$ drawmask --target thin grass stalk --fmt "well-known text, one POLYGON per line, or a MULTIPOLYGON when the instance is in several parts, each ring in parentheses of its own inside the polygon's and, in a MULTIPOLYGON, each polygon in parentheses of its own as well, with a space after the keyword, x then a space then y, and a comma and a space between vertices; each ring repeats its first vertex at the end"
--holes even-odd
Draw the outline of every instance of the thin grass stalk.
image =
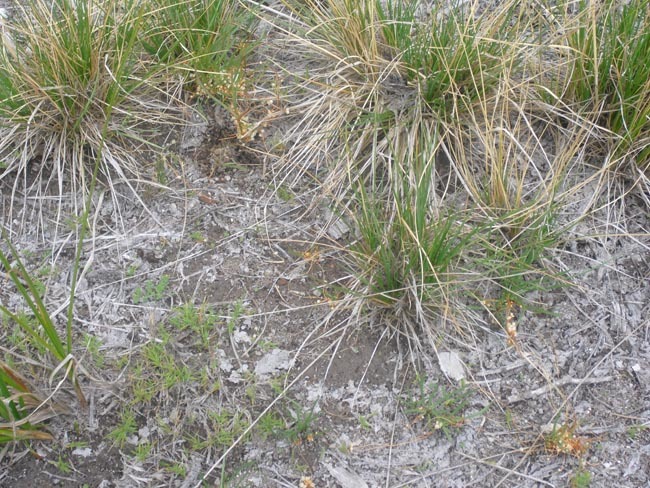
POLYGON ((0 249, 0 261, 6 270, 11 281, 25 301, 28 307, 34 314, 38 323, 46 334, 47 340, 43 339, 37 331, 29 325, 28 319, 8 310, 4 305, 0 305, 0 310, 17 323, 33 339, 45 349, 50 351, 58 361, 62 361, 70 354, 71 348, 66 349, 58 334, 55 326, 40 295, 40 291, 30 276, 15 248, 8 237, 5 229, 3 227, 2 232, 3 239, 9 247, 11 254, 18 269, 16 270, 11 264, 7 256, 0 249))

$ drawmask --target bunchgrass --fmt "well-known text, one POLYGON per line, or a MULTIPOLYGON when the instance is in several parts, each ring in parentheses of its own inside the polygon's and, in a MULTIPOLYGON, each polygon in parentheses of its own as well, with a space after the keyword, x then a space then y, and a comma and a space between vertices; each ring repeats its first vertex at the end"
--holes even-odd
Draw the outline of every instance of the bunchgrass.
POLYGON ((559 76, 558 97, 570 104, 575 104, 577 110, 601 124, 612 137, 610 146, 616 157, 633 157, 641 168, 648 168, 650 152, 650 66, 647 59, 650 48, 650 12, 646 1, 640 0, 625 2, 606 0, 602 2, 578 2, 577 14, 564 17, 565 27, 560 38, 566 47, 566 82, 559 76))
POLYGON ((490 97, 499 84, 504 65, 511 66, 517 62, 516 43, 511 41, 511 8, 506 5, 484 19, 474 16, 474 5, 434 6, 428 21, 417 16, 417 1, 398 2, 331 0, 323 2, 307 2, 307 7, 293 8, 298 21, 287 27, 295 38, 297 48, 307 59, 317 59, 325 68, 307 71, 303 76, 303 101, 296 107, 303 117, 289 136, 299 143, 287 153, 287 168, 301 175, 308 173, 337 197, 355 188, 358 181, 382 176, 398 158, 404 166, 417 157, 418 146, 435 132, 445 138, 445 132, 459 130, 468 107, 480 100, 490 97))
POLYGON ((363 264, 363 268, 368 274, 361 279, 368 287, 369 297, 386 305, 391 305, 401 301, 408 303, 410 294, 414 292, 413 298, 429 303, 435 304, 446 295, 444 290, 452 281, 452 271, 466 245, 470 242, 474 230, 466 226, 453 215, 429 215, 418 199, 414 202, 416 208, 409 208, 407 204, 394 215, 390 216, 384 215, 384 207, 380 204, 368 202, 365 195, 361 204, 359 227, 361 237, 353 252, 363 264))
POLYGON ((539 233, 541 215, 549 215, 565 194, 564 178, 588 132, 582 125, 567 129, 541 110, 533 87, 535 81, 526 64, 535 28, 514 2, 506 2, 480 13, 476 2, 434 6, 426 19, 415 2, 329 0, 321 2, 287 2, 295 21, 281 26, 302 55, 321 64, 296 76, 302 79, 297 121, 289 136, 296 141, 281 169, 283 185, 299 181, 299 175, 310 174, 339 212, 352 218, 357 238, 350 250, 354 296, 404 316, 406 324, 420 323, 420 328, 406 327, 408 332, 436 338, 434 315, 465 314, 467 297, 481 295, 487 287, 523 303, 528 292, 536 290, 534 281, 547 272, 537 268, 541 257, 555 242, 539 233))
POLYGON ((246 59, 255 45, 252 41, 252 31, 255 17, 236 0, 193 0, 189 1, 169 0, 148 0, 144 3, 147 7, 146 28, 141 42, 146 52, 178 75, 192 94, 215 97, 232 107, 240 96, 244 95, 249 82, 246 77, 246 59))
POLYGON ((141 128, 154 121, 157 113, 163 113, 165 108, 152 82, 159 69, 141 59, 138 46, 143 20, 140 2, 108 0, 56 1, 31 0, 22 4, 14 18, 5 24, 4 44, 0 50, 0 152, 6 167, 1 176, 15 175, 14 193, 35 189, 41 192, 51 184, 60 196, 69 187, 78 195, 84 195, 89 185, 96 158, 100 156, 100 171, 108 181, 142 174, 132 147, 141 145, 147 139, 141 128))
POLYGON ((398 315, 406 318, 406 324, 419 323, 424 327, 428 322, 423 316, 445 314, 451 303, 457 304, 459 274, 466 274, 466 259, 474 246, 475 236, 480 229, 480 225, 474 225, 465 213, 446 210, 438 205, 434 180, 434 161, 432 147, 423 153, 424 160, 410 168, 402 168, 406 172, 394 177, 402 182, 400 189, 394 184, 395 193, 387 196, 381 189, 369 190, 360 185, 356 195, 357 208, 353 208, 352 214, 358 233, 358 239, 351 249, 352 271, 357 278, 354 290, 363 300, 391 310, 398 315))

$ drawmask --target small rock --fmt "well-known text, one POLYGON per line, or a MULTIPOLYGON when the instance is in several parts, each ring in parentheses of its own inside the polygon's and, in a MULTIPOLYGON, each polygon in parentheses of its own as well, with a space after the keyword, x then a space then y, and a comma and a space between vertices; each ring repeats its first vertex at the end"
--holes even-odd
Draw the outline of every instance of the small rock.
POLYGON ((289 352, 285 350, 275 349, 262 357, 257 363, 255 367, 255 374, 259 377, 264 377, 276 375, 281 370, 286 370, 289 368, 291 360, 289 352))
POLYGON ((235 331, 233 336, 235 343, 239 344, 242 343, 250 344, 251 343, 251 339, 249 335, 245 332, 241 330, 236 330, 238 331, 235 331))
POLYGON ((453 352, 442 352, 438 354, 439 364, 441 369, 444 374, 455 381, 459 381, 465 378, 464 367, 458 355, 453 352))
POLYGON ((72 451, 72 455, 78 456, 86 458, 92 455, 92 449, 87 447, 83 448, 76 448, 72 451))

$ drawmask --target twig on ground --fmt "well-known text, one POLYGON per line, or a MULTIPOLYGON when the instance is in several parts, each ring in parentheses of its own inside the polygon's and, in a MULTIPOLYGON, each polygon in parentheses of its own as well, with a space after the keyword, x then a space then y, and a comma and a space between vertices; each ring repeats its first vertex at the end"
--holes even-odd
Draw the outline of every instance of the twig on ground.
POLYGON ((586 384, 597 384, 611 381, 615 378, 611 376, 607 376, 600 378, 578 378, 566 377, 562 378, 557 381, 520 395, 512 395, 507 398, 507 400, 510 405, 542 395, 561 386, 569 384, 575 384, 579 385, 586 384))

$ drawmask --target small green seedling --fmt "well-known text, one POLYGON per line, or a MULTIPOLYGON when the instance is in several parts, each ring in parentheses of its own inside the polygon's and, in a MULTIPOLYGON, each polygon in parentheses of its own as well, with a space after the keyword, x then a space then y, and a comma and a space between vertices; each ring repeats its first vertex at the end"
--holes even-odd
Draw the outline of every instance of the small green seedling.
POLYGON ((311 409, 305 409, 297 401, 290 400, 291 407, 288 409, 292 419, 290 424, 284 432, 284 436, 291 442, 296 445, 302 444, 304 442, 310 442, 314 440, 315 432, 313 424, 319 415, 315 412, 316 404, 312 405, 311 409))
POLYGON ((147 442, 147 443, 140 444, 135 448, 134 455, 137 461, 142 463, 146 461, 150 454, 152 448, 152 444, 147 442))
POLYGON ((238 300, 233 304, 233 308, 229 319, 227 323, 227 330, 229 335, 232 335, 234 333, 237 323, 239 319, 245 312, 245 308, 242 300, 238 300))
POLYGON ((64 460, 60 455, 58 459, 55 463, 55 461, 48 461, 54 466, 55 466, 58 471, 63 474, 70 474, 72 471, 72 466, 69 461, 64 460))
POLYGON ((144 287, 137 287, 134 291, 132 297, 134 304, 139 304, 151 302, 161 302, 166 296, 170 281, 170 277, 164 273, 156 283, 150 280, 146 280, 144 287))
POLYGON ((104 366, 105 361, 105 357, 100 349, 102 345, 102 341, 97 337, 90 334, 85 334, 85 340, 84 340, 87 352, 96 367, 101 368, 104 366))
POLYGON ((587 488, 591 485, 591 481, 592 477, 591 473, 585 469, 581 467, 576 471, 570 479, 570 484, 571 488, 587 488))
POLYGON ((257 432, 260 436, 264 440, 271 436, 275 436, 284 431, 285 427, 285 424, 282 418, 277 414, 271 411, 265 414, 261 417, 256 425, 257 432))
POLYGON ((185 464, 179 462, 177 463, 169 463, 164 466, 165 470, 182 478, 185 478, 187 474, 187 468, 185 464))
POLYGON ((456 388, 447 388, 439 383, 428 385, 423 377, 419 377, 418 382, 419 393, 417 398, 407 400, 407 414, 414 415, 414 422, 422 422, 426 429, 432 432, 440 430, 448 437, 452 430, 462 427, 468 418, 464 413, 469 405, 469 401, 474 392, 463 382, 456 388))
POLYGON ((173 311, 169 320, 170 324, 180 331, 189 329, 194 332, 199 341, 201 348, 207 350, 209 349, 212 336, 215 334, 216 326, 220 320, 218 316, 212 309, 207 306, 198 306, 188 303, 173 311))
POLYGON ((119 446, 121 449, 125 444, 129 437, 133 436, 137 431, 137 425, 134 412, 130 410, 123 410, 120 423, 107 435, 108 439, 112 440, 114 444, 119 446))

